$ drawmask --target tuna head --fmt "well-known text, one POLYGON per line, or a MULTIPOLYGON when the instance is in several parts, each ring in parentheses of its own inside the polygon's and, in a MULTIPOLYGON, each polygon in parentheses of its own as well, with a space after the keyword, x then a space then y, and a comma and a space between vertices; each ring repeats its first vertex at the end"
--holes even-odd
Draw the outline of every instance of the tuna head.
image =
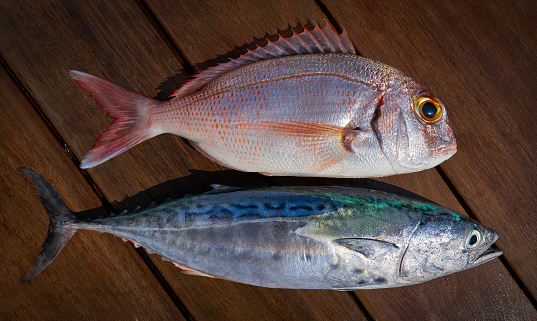
POLYGON ((397 72, 392 75, 393 79, 384 94, 383 99, 372 125, 379 139, 381 147, 385 155, 392 165, 396 173, 407 173, 431 168, 450 158, 456 151, 456 141, 448 119, 446 110, 442 102, 425 89, 403 74, 397 72))
POLYGON ((446 213, 425 217, 416 227, 402 256, 399 271, 399 280, 402 285, 423 282, 445 275, 471 268, 491 260, 501 255, 501 251, 489 247, 499 237, 498 233, 466 217, 453 213, 446 213))

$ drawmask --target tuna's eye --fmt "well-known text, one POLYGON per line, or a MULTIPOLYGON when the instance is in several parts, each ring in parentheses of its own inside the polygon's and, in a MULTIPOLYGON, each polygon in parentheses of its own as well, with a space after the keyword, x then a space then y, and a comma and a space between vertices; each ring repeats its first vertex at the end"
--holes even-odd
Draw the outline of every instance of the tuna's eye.
POLYGON ((465 245, 466 249, 470 249, 475 247, 480 243, 482 238, 481 234, 477 229, 473 229, 467 237, 465 245))
POLYGON ((415 105, 415 112, 419 119, 423 121, 428 123, 432 123, 437 121, 441 119, 443 114, 443 110, 441 105, 438 100, 431 96, 427 94, 422 94, 417 97, 415 105))

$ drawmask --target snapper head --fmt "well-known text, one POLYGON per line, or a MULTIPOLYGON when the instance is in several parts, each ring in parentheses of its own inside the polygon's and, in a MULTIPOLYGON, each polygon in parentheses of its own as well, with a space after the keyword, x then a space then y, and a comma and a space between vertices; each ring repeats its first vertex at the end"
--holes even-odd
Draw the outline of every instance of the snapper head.
POLYGON ((455 154, 457 147, 456 140, 453 133, 444 104, 427 90, 399 71, 395 71, 390 75, 390 79, 381 104, 373 121, 373 127, 379 139, 381 147, 386 157, 392 165, 397 174, 408 173, 431 168, 443 162, 455 154))
POLYGON ((489 247, 498 239, 498 233, 464 216, 454 213, 445 213, 437 215, 432 215, 420 222, 414 230, 401 259, 398 276, 399 281, 402 285, 422 282, 442 276, 472 268, 500 256, 503 252, 489 247))

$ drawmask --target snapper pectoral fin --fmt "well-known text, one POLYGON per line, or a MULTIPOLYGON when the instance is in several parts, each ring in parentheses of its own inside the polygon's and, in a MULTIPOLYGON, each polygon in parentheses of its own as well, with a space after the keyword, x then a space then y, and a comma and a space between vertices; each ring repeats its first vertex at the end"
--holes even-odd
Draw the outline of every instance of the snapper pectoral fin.
POLYGON ((394 250, 398 250, 399 248, 396 244, 379 240, 364 238, 343 238, 334 240, 338 244, 360 253, 369 259, 374 260, 385 255, 389 252, 394 250))
POLYGON ((295 121, 282 122, 268 121, 262 121, 254 123, 237 124, 237 128, 261 132, 267 135, 279 136, 294 140, 298 148, 297 153, 301 153, 305 160, 313 160, 311 167, 308 170, 313 173, 318 173, 340 162, 353 153, 351 145, 352 141, 358 136, 358 130, 326 124, 295 121))

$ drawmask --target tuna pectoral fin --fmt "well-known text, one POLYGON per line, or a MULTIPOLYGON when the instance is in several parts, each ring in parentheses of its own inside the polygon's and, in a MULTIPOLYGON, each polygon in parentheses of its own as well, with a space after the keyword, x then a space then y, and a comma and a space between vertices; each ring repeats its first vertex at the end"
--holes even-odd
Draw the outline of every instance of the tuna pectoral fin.
POLYGON ((283 122, 261 121, 260 122, 236 125, 239 128, 243 128, 249 130, 261 131, 268 135, 282 136, 289 140, 293 140, 297 142, 297 147, 305 159, 314 160, 310 171, 314 173, 320 172, 340 162, 352 153, 351 141, 357 136, 356 131, 351 129, 327 124, 313 123, 294 121, 283 122))
POLYGON ((346 247, 352 250, 360 253, 371 260, 375 260, 391 251, 399 249, 399 247, 392 243, 379 240, 363 238, 344 238, 333 240, 338 244, 346 247))
POLYGON ((48 235, 42 247, 41 252, 35 260, 33 264, 21 281, 29 281, 41 272, 52 262, 72 236, 76 233, 76 229, 68 227, 67 224, 76 220, 75 216, 51 185, 45 179, 35 172, 27 168, 20 168, 20 170, 33 185, 38 193, 50 219, 50 223, 48 235))
POLYGON ((109 116, 114 119, 97 139, 93 147, 83 160, 81 164, 81 168, 91 168, 121 153, 143 141, 155 136, 160 133, 152 127, 149 118, 150 106, 155 106, 161 103, 161 102, 137 94, 110 83, 99 78, 79 71, 71 71, 71 76, 75 81, 96 103, 109 116))

